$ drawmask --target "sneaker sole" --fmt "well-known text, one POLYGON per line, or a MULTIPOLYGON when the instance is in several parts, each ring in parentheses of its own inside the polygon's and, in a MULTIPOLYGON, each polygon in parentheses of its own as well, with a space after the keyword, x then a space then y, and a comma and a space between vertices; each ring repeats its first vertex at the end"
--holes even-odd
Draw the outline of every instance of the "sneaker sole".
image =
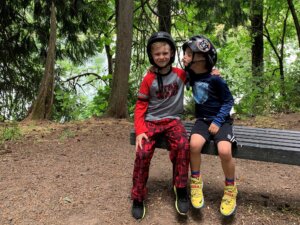
POLYGON ((146 213, 146 208, 144 204, 144 212, 142 218, 139 220, 141 220, 145 217, 146 213))
POLYGON ((180 212, 180 211, 177 206, 177 201, 178 197, 177 196, 176 188, 174 185, 173 189, 176 197, 175 206, 176 209, 179 214, 182 215, 186 216, 187 214, 188 213, 184 213, 180 212))

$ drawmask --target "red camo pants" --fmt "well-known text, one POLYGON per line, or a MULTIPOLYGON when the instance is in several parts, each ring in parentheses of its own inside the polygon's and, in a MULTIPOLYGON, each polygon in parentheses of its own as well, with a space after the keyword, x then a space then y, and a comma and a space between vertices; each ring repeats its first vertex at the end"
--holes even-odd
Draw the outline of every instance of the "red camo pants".
POLYGON ((169 153, 169 157, 173 165, 173 184, 178 188, 186 187, 188 178, 189 162, 190 155, 189 150, 189 143, 187 134, 185 129, 180 120, 174 119, 165 119, 158 121, 145 121, 148 129, 147 135, 150 141, 143 140, 143 149, 138 149, 135 160, 133 174, 133 185, 131 194, 131 198, 135 200, 142 201, 144 200, 147 194, 147 189, 146 184, 148 179, 149 173, 149 168, 152 157, 155 149, 156 137, 159 136, 164 135, 167 141, 169 153))

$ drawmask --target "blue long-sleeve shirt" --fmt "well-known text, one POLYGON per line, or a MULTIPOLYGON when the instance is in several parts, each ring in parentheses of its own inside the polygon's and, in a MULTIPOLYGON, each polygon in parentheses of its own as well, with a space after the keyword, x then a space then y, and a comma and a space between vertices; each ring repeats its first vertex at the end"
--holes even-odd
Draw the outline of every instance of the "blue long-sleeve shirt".
POLYGON ((234 104, 234 100, 232 95, 226 83, 222 78, 218 76, 214 76, 209 73, 201 74, 195 74, 191 73, 190 76, 193 95, 195 102, 195 114, 196 118, 206 119, 204 120, 210 121, 220 127, 224 122, 230 118, 230 112, 234 104))

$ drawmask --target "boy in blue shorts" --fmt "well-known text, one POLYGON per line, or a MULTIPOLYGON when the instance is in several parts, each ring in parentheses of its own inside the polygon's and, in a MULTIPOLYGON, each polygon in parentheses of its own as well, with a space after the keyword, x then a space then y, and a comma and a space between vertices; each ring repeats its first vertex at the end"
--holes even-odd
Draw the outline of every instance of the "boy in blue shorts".
POLYGON ((203 183, 200 171, 201 159, 201 151, 205 143, 211 139, 213 139, 218 148, 218 152, 225 177, 225 182, 224 195, 221 202, 220 211, 224 216, 230 216, 235 212, 236 206, 237 188, 235 184, 235 163, 232 154, 232 145, 235 141, 232 129, 232 120, 230 117, 230 112, 233 106, 234 102, 232 95, 225 81, 220 76, 212 76, 211 72, 217 60, 217 52, 211 41, 207 38, 200 35, 191 37, 182 47, 184 52, 183 61, 186 70, 189 75, 189 81, 192 88, 195 105, 195 115, 197 119, 191 132, 190 145, 190 157, 191 177, 190 181, 191 197, 191 202, 194 208, 201 208, 204 206, 203 187, 203 183))

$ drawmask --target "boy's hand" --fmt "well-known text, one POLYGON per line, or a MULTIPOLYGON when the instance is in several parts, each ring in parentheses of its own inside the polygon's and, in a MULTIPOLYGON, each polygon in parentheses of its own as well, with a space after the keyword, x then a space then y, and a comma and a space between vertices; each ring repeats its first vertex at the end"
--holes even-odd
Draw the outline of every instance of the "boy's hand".
POLYGON ((212 123, 211 124, 208 129, 209 132, 213 135, 215 135, 219 130, 219 128, 216 124, 212 123))
POLYGON ((136 137, 136 151, 138 151, 138 147, 140 147, 142 150, 142 141, 144 138, 148 141, 149 141, 148 136, 144 133, 140 134, 136 137))
POLYGON ((220 71, 218 69, 214 68, 214 70, 213 68, 211 74, 217 76, 221 76, 220 71))

